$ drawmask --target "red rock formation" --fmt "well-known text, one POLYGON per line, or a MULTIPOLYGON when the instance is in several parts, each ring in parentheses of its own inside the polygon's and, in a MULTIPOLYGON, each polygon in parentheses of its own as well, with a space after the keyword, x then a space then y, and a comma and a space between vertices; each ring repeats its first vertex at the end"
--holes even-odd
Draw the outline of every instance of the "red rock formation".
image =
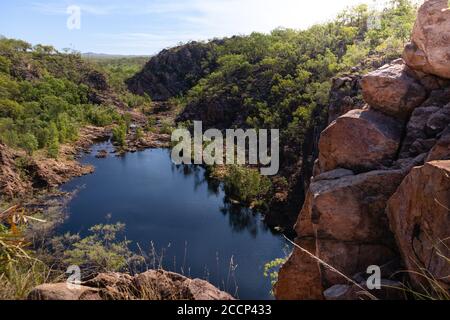
POLYGON ((414 69, 448 79, 450 78, 450 66, 449 62, 450 52, 450 40, 449 36, 450 32, 450 10, 448 0, 427 0, 419 11, 417 20, 413 30, 412 43, 406 47, 404 54, 404 59, 409 66, 414 69))
MULTIPOLYGON (((369 106, 361 110, 353 110, 339 117, 322 133, 319 145, 319 158, 307 198, 296 225, 297 245, 309 251, 315 259, 297 247, 280 271, 274 294, 279 299, 358 299, 356 292, 366 285, 363 275, 370 265, 382 266, 392 259, 401 258, 403 265, 396 270, 406 269, 417 272, 427 272, 428 276, 438 279, 445 291, 450 289, 449 239, 450 235, 450 160, 436 161, 450 158, 450 82, 437 76, 450 78, 449 28, 450 16, 447 0, 429 0, 421 7, 413 35, 414 51, 409 45, 405 50, 406 67, 401 59, 365 76, 362 81, 362 93, 369 106), (350 284, 348 278, 353 278, 355 282, 350 284), (336 271, 326 266, 331 265, 336 271)), ((379 298, 397 299, 400 295, 384 290, 372 293, 379 298)), ((427 285, 423 277, 412 274, 411 279, 416 286, 427 285)), ((393 274, 395 269, 381 275, 385 278, 393 274)))
POLYGON ((397 191, 389 201, 387 207, 387 211, 391 224, 391 228, 395 235, 401 255, 405 264, 406 270, 411 271, 410 276, 417 288, 422 285, 426 286, 430 283, 424 277, 417 274, 426 274, 439 280, 444 288, 450 289, 450 264, 447 260, 450 256, 450 160, 445 161, 435 161, 427 163, 423 166, 414 168, 405 179, 397 191))

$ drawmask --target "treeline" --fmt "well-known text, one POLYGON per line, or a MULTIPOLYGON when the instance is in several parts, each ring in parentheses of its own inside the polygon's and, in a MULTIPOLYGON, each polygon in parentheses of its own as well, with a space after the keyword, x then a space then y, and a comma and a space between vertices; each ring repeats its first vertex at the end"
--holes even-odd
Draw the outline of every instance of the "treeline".
POLYGON ((0 142, 15 148, 23 148, 30 154, 39 149, 46 149, 50 157, 57 157, 59 145, 77 138, 78 129, 84 125, 89 124, 105 126, 117 121, 120 117, 112 106, 98 106, 90 103, 90 94, 95 90, 105 90, 109 86, 104 83, 102 77, 97 81, 101 83, 92 83, 92 78, 99 74, 92 64, 86 63, 78 53, 60 53, 50 46, 37 45, 33 47, 24 41, 4 38, 0 40, 0 142))
POLYGON ((304 31, 298 31, 287 29, 278 29, 269 34, 254 33, 249 36, 228 38, 221 42, 216 42, 210 56, 210 61, 203 63, 207 66, 216 65, 215 70, 201 80, 187 95, 187 105, 199 106, 206 101, 210 104, 233 104, 245 106, 239 111, 240 116, 244 111, 246 125, 257 128, 281 128, 285 139, 295 139, 297 143, 302 143, 303 131, 310 124, 312 111, 319 105, 327 105, 331 82, 331 78, 356 66, 371 67, 362 63, 370 57, 379 57, 383 59, 393 59, 399 57, 404 45, 408 41, 415 18, 417 8, 408 0, 392 0, 387 8, 380 12, 372 11, 365 4, 341 13, 335 20, 328 23, 316 25, 304 31))
MULTIPOLYGON (((210 72, 198 82, 182 99, 186 105, 185 110, 178 120, 184 123, 193 120, 202 120, 205 127, 227 128, 232 127, 270 128, 280 129, 281 159, 281 177, 277 177, 274 188, 266 194, 266 199, 271 199, 274 193, 287 190, 296 196, 301 207, 302 179, 299 170, 303 155, 303 147, 307 142, 305 136, 310 128, 323 128, 327 121, 327 114, 332 78, 341 74, 353 72, 364 73, 400 56, 404 46, 409 39, 416 15, 417 7, 411 0, 391 0, 385 9, 378 11, 371 10, 367 5, 361 5, 341 13, 333 21, 313 26, 306 30, 277 29, 269 34, 254 33, 248 36, 238 36, 210 42, 210 52, 201 65, 210 72)), ((235 184, 244 187, 241 176, 231 175, 237 180, 235 184)), ((246 195, 245 189, 239 192, 246 195)), ((298 212, 298 206, 292 210, 298 212)))

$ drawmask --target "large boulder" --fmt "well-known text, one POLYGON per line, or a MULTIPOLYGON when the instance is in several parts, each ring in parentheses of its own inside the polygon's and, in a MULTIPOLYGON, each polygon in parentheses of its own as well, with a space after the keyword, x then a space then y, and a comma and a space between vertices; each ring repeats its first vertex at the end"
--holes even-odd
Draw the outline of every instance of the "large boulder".
MULTIPOLYGON (((347 242, 382 243, 389 245, 393 239, 390 231, 387 217, 385 213, 386 202, 394 193, 404 177, 404 172, 400 170, 381 170, 355 175, 349 175, 336 180, 325 180, 315 181, 310 185, 309 200, 311 204, 311 221, 318 239, 328 239, 347 242)), ((304 224, 300 222, 297 226, 297 233, 305 232, 302 228, 304 224)))
MULTIPOLYGON (((323 300, 323 294, 324 288, 322 284, 319 267, 317 261, 303 251, 298 248, 295 248, 288 260, 281 268, 278 275, 278 280, 274 288, 274 295, 279 300, 323 300)), ((298 245, 312 254, 316 254, 316 247, 314 239, 304 239, 302 240, 296 240, 298 245)))
POLYGON ((135 277, 134 284, 140 298, 151 300, 234 300, 232 296, 227 293, 221 291, 206 281, 198 279, 189 279, 181 275, 161 270, 150 270, 135 277))
POLYGON ((46 284, 37 287, 32 290, 28 297, 29 300, 233 300, 234 298, 227 293, 221 291, 206 281, 198 279, 190 279, 178 274, 160 270, 151 270, 135 276, 119 273, 103 273, 98 275, 93 279, 85 282, 78 286, 70 286, 66 283, 46 284))
POLYGON ((416 287, 426 286, 430 284, 422 274, 436 279, 444 289, 450 289, 450 265, 448 261, 450 254, 450 160, 436 161, 427 163, 423 166, 414 168, 405 179, 397 191, 388 202, 387 211, 392 231, 393 231, 406 268, 410 272, 410 277, 416 287))
MULTIPOLYGON (((404 177, 404 172, 400 170, 376 171, 355 175, 349 170, 336 170, 327 174, 316 177, 311 184, 304 206, 299 216, 295 229, 298 236, 296 243, 301 247, 338 270, 349 276, 365 270, 372 265, 383 265, 395 257, 394 238, 390 231, 385 209, 386 202, 395 191, 404 177)), ((316 260, 299 248, 295 248, 292 254, 279 272, 279 278, 275 288, 275 296, 279 299, 323 299, 323 289, 336 284, 346 284, 347 280, 339 274, 325 267, 316 260)))
POLYGON ((63 300, 67 301, 86 300, 102 300, 99 294, 99 290, 90 287, 84 286, 70 286, 66 283, 58 283, 56 284, 45 284, 38 286, 31 291, 28 297, 28 301, 29 300, 59 301, 63 300))
POLYGON ((427 0, 419 10, 417 19, 413 30, 412 43, 406 46, 403 57, 406 63, 412 68, 427 73, 436 75, 443 78, 450 78, 450 10, 448 0, 427 0))
POLYGON ((391 64, 383 67, 364 76, 361 81, 362 91, 364 100, 374 109, 391 116, 405 119, 408 118, 412 111, 422 103, 426 98, 426 91, 422 85, 411 75, 412 73, 402 60, 396 60, 391 64))
POLYGON ((326 129, 322 133, 319 144, 319 162, 321 172, 325 172, 340 168, 362 171, 377 169, 390 164, 395 157, 399 148, 402 134, 402 125, 393 118, 372 110, 362 109, 349 111, 350 112, 340 117, 326 129))

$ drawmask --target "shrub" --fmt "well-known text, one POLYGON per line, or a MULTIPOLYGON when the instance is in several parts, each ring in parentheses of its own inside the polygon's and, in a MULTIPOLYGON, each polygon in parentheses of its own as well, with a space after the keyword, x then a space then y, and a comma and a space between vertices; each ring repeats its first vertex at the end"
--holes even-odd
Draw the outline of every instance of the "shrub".
POLYGON ((270 192, 271 188, 271 182, 268 177, 260 175, 258 171, 256 170, 238 166, 230 166, 224 180, 225 188, 228 196, 235 200, 245 204, 250 204, 256 200, 260 200, 270 192))

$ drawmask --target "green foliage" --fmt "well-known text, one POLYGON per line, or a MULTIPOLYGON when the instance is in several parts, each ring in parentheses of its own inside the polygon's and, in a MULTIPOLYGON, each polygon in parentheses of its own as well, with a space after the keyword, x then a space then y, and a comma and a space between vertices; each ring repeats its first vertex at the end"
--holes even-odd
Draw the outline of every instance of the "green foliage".
POLYGON ((112 225, 96 225, 89 229, 90 236, 83 238, 77 235, 73 235, 67 234, 61 237, 57 237, 53 239, 53 247, 57 250, 58 246, 62 246, 64 251, 64 256, 63 260, 66 265, 73 265, 86 266, 94 269, 98 272, 117 271, 124 271, 127 267, 128 261, 134 256, 128 247, 131 242, 124 240, 118 240, 119 234, 123 233, 126 225, 119 223, 112 225))
MULTIPOLYGON (((15 148, 22 148, 30 154, 39 149, 46 149, 50 157, 58 157, 59 144, 74 141, 78 136, 78 129, 83 126, 89 124, 100 126, 108 126, 123 119, 114 108, 89 104, 89 93, 91 89, 83 82, 87 75, 94 71, 94 67, 84 62, 78 54, 60 54, 53 47, 40 45, 33 47, 23 41, 10 39, 0 39, 0 142, 15 148)), ((142 101, 149 102, 148 98, 137 98, 133 96, 137 103, 142 101)))
MULTIPOLYGON (((244 204, 251 204, 260 200, 270 192, 272 187, 270 179, 265 176, 261 176, 257 170, 247 168, 238 166, 230 166, 224 180, 225 188, 227 193, 231 198, 244 204)), ((256 203, 257 205, 261 203, 256 203)))
POLYGON ((281 266, 286 263, 287 259, 288 258, 279 258, 265 264, 264 269, 264 275, 265 277, 270 279, 272 286, 274 286, 278 280, 278 273, 281 266))
POLYGON ((378 56, 399 57, 404 44, 409 38, 416 13, 416 8, 409 0, 394 0, 389 3, 387 8, 380 12, 370 11, 367 5, 361 5, 340 14, 335 20, 328 23, 315 25, 306 30, 298 31, 287 29, 278 29, 269 34, 254 33, 248 36, 232 37, 215 46, 210 56, 213 61, 204 65, 217 65, 215 69, 202 79, 186 94, 189 105, 205 105, 205 101, 212 104, 227 105, 231 104, 244 106, 242 113, 247 115, 246 124, 258 128, 280 128, 283 146, 303 141, 302 137, 310 124, 313 111, 318 107, 327 105, 330 87, 330 79, 340 73, 349 71, 351 67, 361 64, 370 56, 378 56))
POLYGON ((112 138, 114 142, 118 144, 120 146, 124 146, 126 145, 126 141, 127 131, 128 127, 127 127, 126 123, 122 123, 113 128, 113 134, 112 138))

